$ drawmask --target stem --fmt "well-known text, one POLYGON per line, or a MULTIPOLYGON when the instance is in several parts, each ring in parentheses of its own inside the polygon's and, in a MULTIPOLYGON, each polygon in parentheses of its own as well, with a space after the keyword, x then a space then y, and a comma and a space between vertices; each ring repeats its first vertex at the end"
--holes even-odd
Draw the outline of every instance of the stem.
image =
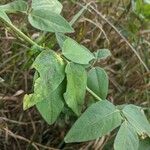
MULTIPOLYGON (((23 39, 29 43, 34 46, 36 46, 41 49, 42 47, 37 44, 37 43, 32 40, 21 31, 16 27, 12 24, 7 22, 8 21, 6 21, 2 19, 2 20, 6 25, 7 23, 7 27, 8 26, 16 33, 23 39)), ((97 99, 97 100, 102 101, 102 99, 90 89, 87 87, 86 88, 86 89, 91 95, 97 99)), ((67 59, 66 61, 68 62, 67 59)))
POLYGON ((97 100, 102 101, 102 99, 90 89, 87 87, 86 88, 86 89, 91 95, 97 99, 97 100))
POLYGON ((2 20, 4 23, 5 24, 9 27, 23 39, 27 42, 34 46, 36 46, 41 49, 42 47, 37 44, 37 43, 32 40, 26 35, 16 27, 12 24, 7 22, 8 21, 6 21, 2 19, 2 20))

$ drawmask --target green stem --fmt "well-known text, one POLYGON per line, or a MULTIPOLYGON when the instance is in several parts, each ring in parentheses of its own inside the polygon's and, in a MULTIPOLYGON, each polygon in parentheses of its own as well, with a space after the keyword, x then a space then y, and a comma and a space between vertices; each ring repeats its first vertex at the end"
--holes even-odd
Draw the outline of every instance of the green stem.
POLYGON ((41 49, 42 47, 37 44, 37 43, 32 40, 21 31, 16 27, 12 24, 5 21, 5 20, 1 20, 9 27, 23 39, 27 42, 34 46, 36 46, 41 49))
MULTIPOLYGON (((90 89, 87 87, 86 86, 86 90, 94 97, 99 101, 102 101, 102 99, 95 93, 90 89)), ((62 60, 63 59, 68 63, 70 63, 66 58, 62 56, 62 60)))
POLYGON ((91 95, 97 99, 97 100, 102 101, 102 99, 90 89, 87 87, 86 88, 86 89, 91 95))
MULTIPOLYGON (((8 25, 6 26, 8 26, 16 33, 23 39, 29 43, 34 46, 36 46, 41 49, 42 47, 37 44, 37 43, 32 40, 21 31, 16 27, 12 24, 7 22, 8 21, 3 20, 4 23, 8 25)), ((102 101, 102 99, 90 89, 87 87, 86 88, 86 89, 91 95, 97 99, 97 100, 102 101)), ((67 59, 66 61, 68 62, 67 59)))

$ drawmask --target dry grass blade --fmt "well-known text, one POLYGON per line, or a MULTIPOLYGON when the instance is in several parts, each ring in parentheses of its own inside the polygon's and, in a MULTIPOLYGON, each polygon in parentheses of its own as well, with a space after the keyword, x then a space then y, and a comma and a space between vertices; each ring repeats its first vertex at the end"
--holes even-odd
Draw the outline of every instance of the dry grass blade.
POLYGON ((22 140, 29 143, 30 144, 37 150, 38 150, 40 149, 36 146, 38 146, 44 149, 51 150, 58 150, 50 147, 48 147, 43 145, 35 142, 32 142, 28 139, 21 136, 15 134, 11 131, 6 128, 3 128, 4 131, 9 135, 16 139, 22 140))

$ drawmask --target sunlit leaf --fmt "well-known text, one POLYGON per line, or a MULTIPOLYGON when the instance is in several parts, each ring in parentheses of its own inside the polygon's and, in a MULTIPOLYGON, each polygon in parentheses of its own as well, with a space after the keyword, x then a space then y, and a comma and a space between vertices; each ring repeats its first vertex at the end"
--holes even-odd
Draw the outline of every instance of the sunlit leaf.
POLYGON ((62 52, 65 57, 73 62, 81 64, 89 64, 90 61, 95 58, 93 54, 85 47, 77 43, 77 42, 70 38, 67 38, 64 43, 62 50, 62 52))

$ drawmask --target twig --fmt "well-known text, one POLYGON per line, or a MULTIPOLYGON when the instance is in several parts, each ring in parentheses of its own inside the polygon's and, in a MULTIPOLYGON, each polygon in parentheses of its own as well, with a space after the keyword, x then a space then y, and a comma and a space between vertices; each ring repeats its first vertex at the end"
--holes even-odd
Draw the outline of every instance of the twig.
POLYGON ((108 43, 109 43, 109 40, 106 34, 101 25, 97 24, 91 20, 87 18, 83 18, 84 20, 89 22, 97 27, 101 30, 105 37, 108 43))
POLYGON ((127 44, 135 54, 140 61, 143 65, 147 72, 149 72, 149 69, 140 56, 135 49, 129 42, 121 33, 110 21, 106 18, 98 11, 92 6, 90 5, 89 7, 93 10, 106 22, 115 30, 118 34, 127 44))
POLYGON ((38 146, 45 149, 52 150, 59 150, 57 149, 56 149, 42 145, 42 144, 34 142, 32 142, 32 144, 30 140, 19 135, 14 134, 14 133, 6 128, 3 128, 3 130, 9 134, 11 136, 17 139, 22 140, 29 143, 31 143, 32 146, 37 150, 38 150, 40 149, 36 146, 38 146))

